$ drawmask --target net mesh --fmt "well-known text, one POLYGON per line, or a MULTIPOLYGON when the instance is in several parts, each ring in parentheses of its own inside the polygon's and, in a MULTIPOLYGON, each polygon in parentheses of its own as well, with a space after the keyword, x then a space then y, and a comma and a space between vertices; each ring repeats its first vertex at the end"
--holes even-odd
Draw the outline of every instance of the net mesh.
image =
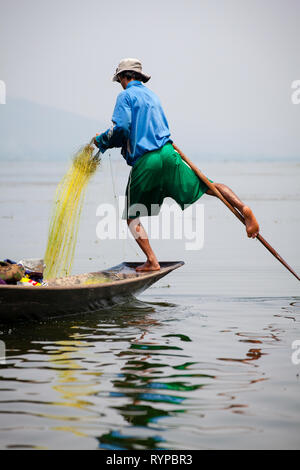
POLYGON ((98 156, 93 156, 94 146, 89 144, 83 147, 74 155, 71 166, 57 187, 50 223, 49 229, 47 246, 44 258, 45 267, 44 274, 44 279, 52 279, 70 275, 73 263, 81 213, 85 194, 88 183, 100 164, 100 160, 98 156))

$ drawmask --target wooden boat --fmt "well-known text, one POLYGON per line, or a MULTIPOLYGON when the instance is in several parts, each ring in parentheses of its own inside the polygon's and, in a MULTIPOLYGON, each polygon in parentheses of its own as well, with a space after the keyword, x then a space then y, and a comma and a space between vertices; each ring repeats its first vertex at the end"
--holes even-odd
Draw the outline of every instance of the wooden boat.
POLYGON ((0 285, 0 323, 14 323, 19 321, 38 320, 94 311, 117 304, 125 302, 129 298, 142 292, 167 274, 185 264, 180 262, 160 262, 161 270, 152 272, 138 272, 134 269, 142 263, 125 262, 117 266, 102 271, 66 277, 49 281, 48 285, 39 287, 14 285, 0 285))

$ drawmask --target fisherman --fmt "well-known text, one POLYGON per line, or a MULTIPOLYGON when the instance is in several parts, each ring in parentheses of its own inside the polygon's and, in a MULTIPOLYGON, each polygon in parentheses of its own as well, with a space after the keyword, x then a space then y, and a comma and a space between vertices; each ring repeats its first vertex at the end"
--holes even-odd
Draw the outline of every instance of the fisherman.
MULTIPOLYGON (((128 58, 122 60, 118 66, 112 80, 121 84, 123 91, 118 95, 112 118, 112 127, 101 134, 94 137, 94 143, 103 154, 108 148, 121 147, 121 153, 127 162, 132 168, 129 178, 126 191, 126 205, 124 216, 133 235, 148 260, 136 270, 140 271, 153 271, 161 269, 158 260, 150 245, 148 237, 138 217, 147 215, 152 216, 158 214, 164 198, 169 197, 173 198, 183 210, 191 204, 195 202, 204 194, 215 195, 199 178, 173 147, 167 120, 158 97, 148 88, 142 84, 148 82, 151 77, 143 72, 141 62, 137 59, 128 58)), ((238 198, 230 188, 220 183, 214 183, 215 186, 227 200, 232 205, 244 216, 247 234, 249 238, 255 238, 259 232, 259 225, 251 209, 238 198)))

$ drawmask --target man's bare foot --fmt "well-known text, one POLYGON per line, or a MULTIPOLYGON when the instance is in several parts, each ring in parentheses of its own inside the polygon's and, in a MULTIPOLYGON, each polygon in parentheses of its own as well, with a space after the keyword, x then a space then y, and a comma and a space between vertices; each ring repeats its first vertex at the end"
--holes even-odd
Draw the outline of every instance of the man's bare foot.
POLYGON ((252 211, 249 206, 244 206, 243 210, 242 212, 245 219, 246 227, 247 234, 249 238, 256 238, 259 232, 259 225, 252 211))
POLYGON ((137 267, 136 270, 137 272, 154 271, 160 270, 160 266, 158 262, 156 261, 150 262, 152 261, 147 260, 143 265, 137 267))

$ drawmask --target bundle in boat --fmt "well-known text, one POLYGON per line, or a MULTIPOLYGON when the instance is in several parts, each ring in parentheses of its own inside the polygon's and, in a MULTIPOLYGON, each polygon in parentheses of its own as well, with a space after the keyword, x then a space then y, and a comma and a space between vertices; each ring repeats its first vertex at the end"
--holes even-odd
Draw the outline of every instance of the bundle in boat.
POLYGON ((45 266, 44 275, 44 279, 52 279, 70 275, 73 262, 81 213, 85 194, 88 183, 100 164, 99 153, 93 157, 94 146, 90 144, 83 147, 77 152, 73 158, 71 166, 57 187, 53 209, 51 217, 46 251, 44 259, 45 266))

